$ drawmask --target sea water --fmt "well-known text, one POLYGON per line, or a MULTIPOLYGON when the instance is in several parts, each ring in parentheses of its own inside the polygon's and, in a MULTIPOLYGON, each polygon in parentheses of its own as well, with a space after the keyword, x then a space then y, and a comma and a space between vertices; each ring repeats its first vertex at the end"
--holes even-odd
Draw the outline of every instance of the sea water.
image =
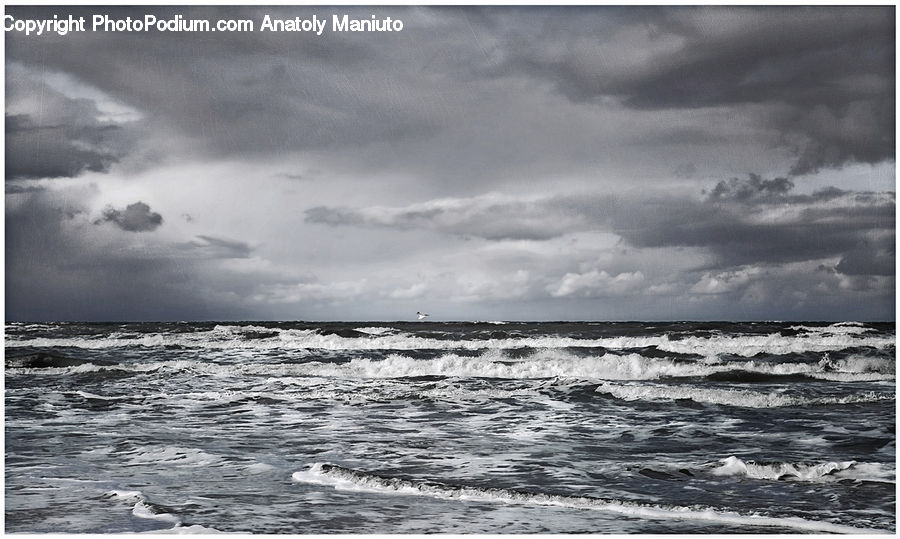
POLYGON ((7 532, 198 532, 291 533, 895 533, 895 324, 835 323, 356 323, 256 322, 252 323, 7 324, 5 343, 5 523, 7 532))

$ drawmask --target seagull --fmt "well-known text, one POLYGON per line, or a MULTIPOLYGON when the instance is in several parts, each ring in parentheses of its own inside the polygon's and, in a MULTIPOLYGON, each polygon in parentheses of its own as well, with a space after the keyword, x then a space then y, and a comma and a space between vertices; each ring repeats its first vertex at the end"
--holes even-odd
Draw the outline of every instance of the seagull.
POLYGON ((418 320, 422 320, 429 316, 428 314, 422 313, 417 311, 418 320))

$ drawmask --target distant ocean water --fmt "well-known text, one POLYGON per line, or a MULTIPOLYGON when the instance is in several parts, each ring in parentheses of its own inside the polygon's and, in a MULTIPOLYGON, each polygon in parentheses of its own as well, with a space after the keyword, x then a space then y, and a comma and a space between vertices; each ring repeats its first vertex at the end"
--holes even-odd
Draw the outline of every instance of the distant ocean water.
POLYGON ((895 324, 745 323, 255 323, 7 324, 5 343, 5 519, 7 532, 236 532, 259 533, 894 533, 896 529, 895 460, 895 324))

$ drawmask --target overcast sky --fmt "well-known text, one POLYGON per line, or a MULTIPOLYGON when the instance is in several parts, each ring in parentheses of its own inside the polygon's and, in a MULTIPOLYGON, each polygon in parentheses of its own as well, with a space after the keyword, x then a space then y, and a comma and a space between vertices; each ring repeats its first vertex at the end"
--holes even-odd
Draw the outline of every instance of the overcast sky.
POLYGON ((6 6, 17 19, 86 16, 89 31, 36 36, 6 31, 6 320, 192 320, 265 319, 407 320, 421 309, 439 320, 811 320, 895 320, 895 7, 270 7, 143 7, 47 8, 6 6), (254 20, 254 33, 90 32, 90 16, 139 17, 254 20), (334 33, 330 16, 345 13, 364 19, 390 17, 404 21, 402 32, 334 33), (276 18, 317 17, 330 21, 323 34, 260 31, 265 14, 276 18))

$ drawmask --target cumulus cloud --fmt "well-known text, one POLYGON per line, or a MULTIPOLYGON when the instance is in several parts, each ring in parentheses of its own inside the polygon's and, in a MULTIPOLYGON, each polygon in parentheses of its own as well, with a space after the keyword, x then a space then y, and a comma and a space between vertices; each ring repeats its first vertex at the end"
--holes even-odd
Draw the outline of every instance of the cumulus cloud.
POLYGON ((635 290, 644 280, 644 276, 640 271, 632 272, 625 272, 612 276, 604 270, 599 270, 595 268, 585 273, 566 273, 559 282, 551 284, 547 289, 553 297, 561 297, 575 295, 590 297, 609 295, 618 295, 635 290))
POLYGON ((696 293, 705 294, 719 294, 731 292, 744 288, 752 281, 762 276, 764 272, 760 267, 744 267, 737 270, 713 273, 709 272, 704 273, 703 278, 692 287, 691 291, 696 293))
POLYGON ((105 222, 111 222, 123 230, 131 232, 141 232, 154 230, 162 224, 163 220, 162 216, 158 213, 152 212, 147 204, 140 201, 129 205, 123 210, 111 208, 104 209, 102 218, 96 221, 95 224, 99 224, 105 222))

